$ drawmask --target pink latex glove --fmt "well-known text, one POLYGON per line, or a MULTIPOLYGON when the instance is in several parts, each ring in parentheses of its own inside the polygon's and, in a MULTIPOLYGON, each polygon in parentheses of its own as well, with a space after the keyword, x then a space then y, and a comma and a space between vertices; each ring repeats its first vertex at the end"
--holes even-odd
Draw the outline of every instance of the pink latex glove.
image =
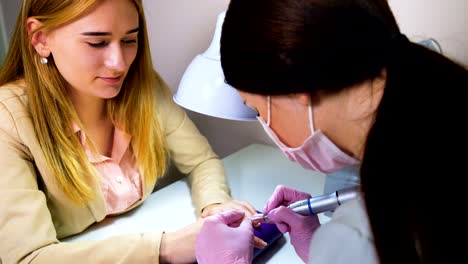
POLYGON ((242 220, 246 214, 241 211, 227 211, 220 214, 207 217, 196 239, 195 248, 196 257, 199 264, 227 263, 248 264, 252 263, 254 240, 254 232, 251 220, 242 220))
POLYGON ((319 219, 316 215, 312 216, 304 216, 297 214, 292 210, 286 207, 287 205, 300 200, 311 198, 309 194, 305 193, 280 185, 276 187, 274 192, 268 201, 263 213, 267 215, 270 220, 276 224, 279 230, 283 233, 289 232, 291 243, 294 246, 296 253, 306 264, 309 258, 309 249, 313 233, 320 225, 319 219))

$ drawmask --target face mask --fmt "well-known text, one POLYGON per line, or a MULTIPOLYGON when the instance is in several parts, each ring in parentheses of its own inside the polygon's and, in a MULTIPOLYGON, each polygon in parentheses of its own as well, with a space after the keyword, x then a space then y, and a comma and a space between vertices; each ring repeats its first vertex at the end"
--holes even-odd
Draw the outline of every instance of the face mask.
POLYGON ((291 148, 282 143, 275 133, 270 127, 270 96, 267 97, 268 102, 267 123, 264 122, 261 117, 257 116, 265 131, 288 158, 300 164, 303 168, 318 171, 324 173, 333 173, 345 167, 359 163, 359 161, 343 152, 319 130, 314 132, 313 125, 311 104, 308 105, 309 117, 309 125, 311 130, 311 134, 300 147, 291 148))

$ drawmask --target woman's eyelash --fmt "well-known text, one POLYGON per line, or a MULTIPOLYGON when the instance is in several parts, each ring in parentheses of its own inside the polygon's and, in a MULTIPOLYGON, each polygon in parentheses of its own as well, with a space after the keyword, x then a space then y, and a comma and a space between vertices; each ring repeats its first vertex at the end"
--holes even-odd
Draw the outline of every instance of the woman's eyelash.
POLYGON ((125 39, 127 40, 122 40, 123 43, 126 44, 136 43, 137 42, 136 39, 125 39))
MULTIPOLYGON (((87 42, 88 45, 92 47, 99 48, 104 47, 109 43, 106 41, 102 41, 98 42, 87 42)), ((135 43, 138 41, 135 39, 128 39, 120 41, 124 44, 130 44, 135 43)))
POLYGON ((107 42, 106 41, 102 41, 100 42, 87 42, 89 46, 99 48, 99 47, 103 47, 107 45, 107 42))

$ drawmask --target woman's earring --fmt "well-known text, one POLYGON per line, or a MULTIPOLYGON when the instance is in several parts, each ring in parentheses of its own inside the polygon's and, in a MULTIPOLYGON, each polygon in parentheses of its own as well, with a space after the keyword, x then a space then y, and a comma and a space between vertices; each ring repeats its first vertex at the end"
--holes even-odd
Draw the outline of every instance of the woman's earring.
POLYGON ((41 64, 47 64, 48 63, 48 59, 46 57, 42 57, 40 60, 41 64))

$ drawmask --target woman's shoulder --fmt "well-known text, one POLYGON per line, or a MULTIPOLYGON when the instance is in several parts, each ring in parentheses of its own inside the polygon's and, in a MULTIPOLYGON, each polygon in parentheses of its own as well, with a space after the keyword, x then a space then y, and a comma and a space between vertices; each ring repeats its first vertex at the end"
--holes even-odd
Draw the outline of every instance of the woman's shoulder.
POLYGON ((368 218, 363 199, 359 198, 342 205, 335 211, 332 218, 329 223, 334 224, 342 225, 354 230, 361 236, 366 239, 373 240, 371 232, 368 218))
POLYGON ((19 80, 14 82, 8 83, 0 87, 0 103, 11 112, 16 112, 17 110, 24 111, 27 107, 26 83, 23 80, 19 80))
POLYGON ((332 218, 326 223, 321 225, 314 236, 315 237, 322 237, 323 240, 330 241, 344 237, 348 239, 352 238, 356 240, 361 241, 365 244, 368 243, 373 243, 373 237, 371 232, 367 214, 362 199, 356 199, 340 206, 334 213, 332 218))
POLYGON ((365 208, 361 200, 355 200, 347 203, 339 207, 335 212, 331 220, 319 228, 315 233, 311 242, 310 255, 310 263, 378 263, 378 260, 374 245, 373 238, 371 233, 365 208), (316 252, 322 252, 319 254, 316 252))
POLYGON ((0 87, 0 128, 5 132, 7 132, 11 135, 17 135, 18 131, 18 126, 19 122, 24 125, 25 118, 30 118, 30 112, 28 108, 27 102, 26 87, 24 81, 18 81, 16 82, 9 83, 0 87))

